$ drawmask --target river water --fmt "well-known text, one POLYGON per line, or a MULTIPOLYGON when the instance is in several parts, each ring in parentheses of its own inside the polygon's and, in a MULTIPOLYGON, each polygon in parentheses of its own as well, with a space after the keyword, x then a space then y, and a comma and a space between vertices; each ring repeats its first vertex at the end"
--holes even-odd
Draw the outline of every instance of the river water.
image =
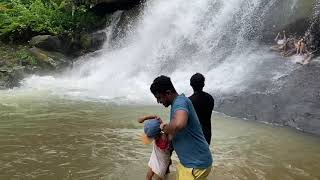
MULTIPOLYGON (((143 131, 143 126, 136 121, 139 116, 149 114, 157 114, 167 119, 169 111, 157 104, 149 91, 150 84, 154 78, 162 74, 170 76, 178 92, 190 94, 189 79, 196 71, 206 75, 206 90, 214 95, 225 94, 232 96, 242 92, 255 91, 255 87, 276 82, 296 68, 295 64, 289 61, 284 61, 276 54, 269 51, 269 47, 261 44, 259 40, 265 30, 274 25, 272 15, 282 0, 198 0, 194 1, 174 0, 150 0, 145 3, 140 14, 128 27, 125 33, 112 39, 122 31, 116 31, 125 13, 116 12, 110 26, 105 29, 108 35, 108 40, 100 51, 81 57, 75 64, 74 69, 52 76, 31 76, 21 81, 21 88, 7 91, 0 91, 0 180, 55 180, 144 179, 151 150, 151 146, 142 145, 139 137, 143 131)), ((215 112, 212 117, 213 127, 213 136, 211 148, 214 159, 214 170, 208 179, 223 180, 254 180, 258 179, 275 180, 313 180, 320 179, 320 139, 295 130, 228 117, 215 112)), ((278 18, 286 23, 295 12, 297 0, 286 0, 292 6, 280 12, 279 18, 284 14, 290 17, 286 19, 278 18)), ((170 179, 174 179, 177 157, 173 155, 174 163, 170 179)), ((275 88, 282 85, 275 83, 275 88)))
MULTIPOLYGON (((120 105, 108 102, 82 101, 49 94, 45 92, 20 92, 0 91, 0 98, 0 180, 31 179, 43 180, 94 179, 143 179, 146 172, 147 165, 151 150, 151 146, 142 144, 139 138, 143 131, 143 126, 137 122, 137 117, 148 114, 157 114, 167 120, 169 110, 159 105, 150 106, 128 105, 120 105)), ((210 147, 214 158, 214 170, 209 179, 222 180, 238 179, 297 180, 314 180, 320 178, 320 139, 294 130, 229 117, 215 112, 212 117, 213 127, 213 139, 210 147)), ((174 164, 171 168, 172 172, 169 179, 173 179, 177 157, 173 155, 174 164)))

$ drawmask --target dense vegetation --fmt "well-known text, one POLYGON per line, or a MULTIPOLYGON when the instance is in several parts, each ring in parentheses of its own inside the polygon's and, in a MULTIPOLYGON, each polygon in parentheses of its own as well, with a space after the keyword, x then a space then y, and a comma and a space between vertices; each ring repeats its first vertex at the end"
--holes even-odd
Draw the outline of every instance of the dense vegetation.
POLYGON ((69 34, 77 32, 90 31, 104 25, 107 17, 99 17, 91 12, 90 13, 89 7, 84 5, 78 6, 74 5, 72 0, 3 0, 0 3, 0 36, 1 40, 12 41, 28 41, 33 35, 44 34, 50 34, 54 35, 65 34, 69 34))

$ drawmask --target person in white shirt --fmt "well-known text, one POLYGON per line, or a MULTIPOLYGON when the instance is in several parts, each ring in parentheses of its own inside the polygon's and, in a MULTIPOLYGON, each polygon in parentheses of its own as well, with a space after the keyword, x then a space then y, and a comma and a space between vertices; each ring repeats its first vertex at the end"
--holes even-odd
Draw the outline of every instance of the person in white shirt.
POLYGON ((162 180, 165 176, 170 162, 171 154, 171 145, 169 139, 167 135, 161 132, 160 125, 162 123, 161 119, 156 116, 147 116, 139 119, 139 123, 141 123, 145 122, 144 125, 144 129, 145 135, 141 137, 144 144, 149 144, 153 140, 154 140, 153 147, 153 151, 152 151, 148 165, 149 166, 148 171, 146 176, 146 180, 152 180, 152 179, 154 175, 156 180, 162 180))

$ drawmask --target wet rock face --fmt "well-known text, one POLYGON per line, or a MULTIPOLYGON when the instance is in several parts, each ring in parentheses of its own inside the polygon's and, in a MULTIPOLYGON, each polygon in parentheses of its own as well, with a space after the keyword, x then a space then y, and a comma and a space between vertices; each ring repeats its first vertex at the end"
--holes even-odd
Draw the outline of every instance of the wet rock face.
MULTIPOLYGON (((118 10, 128 10, 144 1, 142 0, 97 0, 95 1, 91 1, 93 8, 92 6, 92 11, 99 15, 105 15, 103 14, 114 12, 118 10)), ((86 3, 89 1, 85 2, 86 3)), ((84 3, 83 1, 82 3, 84 3)), ((81 2, 80 3, 81 5, 81 2)))
POLYGON ((5 66, 1 66, 0 69, 0 90, 3 89, 12 88, 18 86, 21 79, 23 78, 24 74, 24 68, 20 66, 10 67, 5 66))
POLYGON ((96 33, 86 34, 82 35, 80 38, 80 45, 81 49, 88 51, 93 51, 97 50, 101 48, 105 40, 107 39, 106 34, 105 32, 94 32, 96 33))
MULTIPOLYGON (((32 38, 29 44, 34 47, 41 49, 45 51, 56 52, 62 53, 66 55, 74 56, 78 56, 83 55, 83 53, 91 52, 100 49, 107 38, 105 32, 95 32, 93 33, 83 33, 75 34, 73 37, 69 36, 65 36, 57 37, 49 35, 39 35, 32 38)), ((34 54, 38 54, 40 53, 36 53, 34 54)))
MULTIPOLYGON (((310 21, 313 15, 313 8, 316 0, 294 0, 296 1, 288 0, 278 0, 270 7, 271 11, 265 12, 263 19, 262 18, 263 30, 261 36, 263 42, 272 42, 278 32, 282 32, 284 29, 287 33, 287 35, 303 36, 305 32, 308 28, 310 24, 310 21)), ((267 4, 270 1, 266 1, 267 4)))
POLYGON ((219 103, 218 102, 215 110, 223 112, 228 115, 248 119, 273 123, 296 128, 309 133, 320 135, 320 63, 315 62, 306 66, 302 66, 283 79, 278 80, 284 82, 282 86, 275 92, 269 93, 246 93, 239 95, 222 97, 219 103))
POLYGON ((320 21, 320 14, 317 14, 319 15, 315 16, 306 34, 306 38, 307 48, 312 51, 315 52, 316 55, 320 55, 320 21))

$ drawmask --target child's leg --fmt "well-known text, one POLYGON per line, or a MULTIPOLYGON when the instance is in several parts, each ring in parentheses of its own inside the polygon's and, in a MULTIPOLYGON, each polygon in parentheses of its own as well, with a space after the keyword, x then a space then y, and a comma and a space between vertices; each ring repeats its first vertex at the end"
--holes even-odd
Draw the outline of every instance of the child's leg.
POLYGON ((162 178, 160 177, 152 171, 153 170, 149 167, 146 177, 146 180, 152 180, 153 176, 156 177, 153 179, 158 180, 162 180, 162 178))
POLYGON ((154 173, 150 167, 149 166, 148 171, 146 176, 146 180, 152 180, 152 178, 154 174, 154 173))
POLYGON ((163 179, 156 174, 154 174, 155 178, 155 180, 161 180, 163 179))

